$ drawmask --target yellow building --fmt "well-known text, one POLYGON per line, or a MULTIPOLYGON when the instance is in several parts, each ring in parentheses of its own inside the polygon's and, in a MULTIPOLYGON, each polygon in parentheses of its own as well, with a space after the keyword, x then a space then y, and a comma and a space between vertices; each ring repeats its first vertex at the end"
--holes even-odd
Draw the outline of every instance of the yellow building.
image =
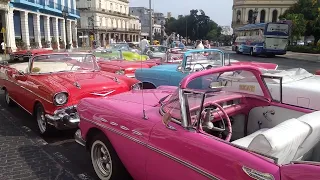
POLYGON ((232 24, 232 28, 235 29, 236 28, 252 22, 253 17, 255 13, 253 12, 257 11, 257 15, 255 23, 274 22, 279 20, 279 16, 285 12, 290 6, 297 2, 297 0, 233 0, 233 9, 232 24))

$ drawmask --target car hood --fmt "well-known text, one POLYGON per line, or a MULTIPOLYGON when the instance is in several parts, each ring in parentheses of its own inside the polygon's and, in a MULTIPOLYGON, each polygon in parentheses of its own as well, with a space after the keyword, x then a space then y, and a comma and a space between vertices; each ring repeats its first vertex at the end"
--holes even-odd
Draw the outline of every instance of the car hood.
POLYGON ((148 68, 149 66, 144 63, 145 62, 141 63, 140 63, 132 61, 118 60, 114 60, 110 61, 99 61, 98 63, 100 67, 106 65, 118 66, 118 67, 122 69, 133 68, 148 68))
POLYGON ((173 88, 169 88, 163 87, 162 88, 156 89, 143 90, 143 92, 142 94, 142 90, 133 90, 128 92, 115 95, 111 97, 110 98, 110 99, 118 101, 120 101, 123 103, 129 103, 133 106, 136 106, 143 105, 155 107, 154 106, 160 105, 159 102, 160 99, 168 95, 173 93, 177 88, 178 87, 173 88))
POLYGON ((77 103, 81 99, 85 97, 100 97, 104 95, 103 97, 110 95, 116 94, 121 92, 128 91, 131 87, 125 82, 121 79, 115 78, 116 76, 111 73, 103 73, 99 71, 93 72, 84 72, 62 73, 56 73, 48 75, 49 74, 43 75, 37 75, 33 77, 40 82, 46 87, 52 90, 52 94, 60 92, 68 92, 69 96, 69 101, 67 102, 72 104, 77 103))
POLYGON ((176 71, 176 69, 177 69, 179 65, 177 64, 167 64, 163 65, 154 66, 151 68, 157 70, 172 71, 176 71))

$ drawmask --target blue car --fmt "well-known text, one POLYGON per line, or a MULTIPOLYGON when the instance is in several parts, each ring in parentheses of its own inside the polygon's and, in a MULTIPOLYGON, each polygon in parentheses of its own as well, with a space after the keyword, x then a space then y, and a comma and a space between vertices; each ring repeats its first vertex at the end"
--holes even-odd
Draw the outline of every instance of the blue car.
MULTIPOLYGON (((181 80, 186 76, 191 73, 207 69, 209 69, 226 65, 225 59, 226 54, 222 51, 217 49, 206 49, 202 50, 192 50, 185 52, 181 64, 167 64, 155 66, 151 68, 145 68, 139 69, 135 71, 135 77, 143 83, 143 89, 151 89, 156 88, 159 86, 165 85, 174 86, 178 86, 181 80)), ((207 84, 199 81, 200 82, 195 82, 194 86, 198 86, 201 84, 207 86, 207 84)), ((228 63, 226 64, 230 64, 230 58, 228 63)), ((212 79, 212 77, 209 78, 212 79)))

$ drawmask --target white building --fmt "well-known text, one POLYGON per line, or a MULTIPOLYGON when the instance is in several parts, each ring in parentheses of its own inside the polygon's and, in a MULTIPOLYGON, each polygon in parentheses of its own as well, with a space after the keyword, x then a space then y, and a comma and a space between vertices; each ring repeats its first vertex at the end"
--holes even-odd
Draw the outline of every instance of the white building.
POLYGON ((112 39, 120 41, 126 40, 127 41, 139 41, 141 29, 141 25, 138 17, 129 15, 129 1, 125 0, 78 0, 77 8, 80 12, 81 18, 78 23, 78 32, 80 39, 81 43, 79 44, 84 44, 88 45, 93 38, 99 42, 103 47, 112 39))
POLYGON ((0 1, 0 24, 2 31, 0 37, 1 42, 5 41, 8 52, 22 49, 48 47, 52 44, 56 48, 63 48, 68 39, 70 45, 77 46, 77 40, 76 35, 77 33, 76 22, 79 17, 79 14, 76 9, 76 0, 30 0, 26 1, 14 0, 9 1, 0 1), (68 12, 64 18, 62 15, 62 11, 68 12))
POLYGON ((256 9, 258 12, 256 23, 273 22, 275 22, 279 20, 279 16, 285 12, 289 7, 297 2, 297 0, 233 0, 233 6, 232 27, 234 29, 249 23, 252 19, 254 10, 255 11, 256 9))
POLYGON ((229 26, 221 26, 222 29, 221 34, 226 35, 232 35, 233 33, 233 31, 231 27, 229 26))

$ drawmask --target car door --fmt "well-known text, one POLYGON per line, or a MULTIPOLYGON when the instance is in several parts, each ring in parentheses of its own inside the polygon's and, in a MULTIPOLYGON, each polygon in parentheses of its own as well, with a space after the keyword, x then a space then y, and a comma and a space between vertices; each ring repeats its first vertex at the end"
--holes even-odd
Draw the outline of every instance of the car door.
POLYGON ((191 74, 187 71, 183 71, 178 67, 176 71, 176 72, 170 74, 170 78, 169 83, 168 85, 173 86, 179 86, 180 83, 183 78, 189 74, 191 74))
POLYGON ((252 154, 237 148, 226 143, 218 140, 214 137, 192 131, 186 130, 179 125, 174 123, 170 123, 175 130, 169 129, 160 121, 153 129, 150 135, 148 146, 150 150, 148 156, 146 168, 147 176, 147 180, 175 180, 179 179, 188 180, 223 179, 252 180, 253 176, 260 175, 264 177, 270 177, 266 179, 280 180, 279 167, 273 163, 265 159, 252 154))
POLYGON ((281 180, 314 180, 319 179, 320 173, 320 163, 318 162, 301 162, 301 164, 292 164, 286 165, 281 167, 281 180))

